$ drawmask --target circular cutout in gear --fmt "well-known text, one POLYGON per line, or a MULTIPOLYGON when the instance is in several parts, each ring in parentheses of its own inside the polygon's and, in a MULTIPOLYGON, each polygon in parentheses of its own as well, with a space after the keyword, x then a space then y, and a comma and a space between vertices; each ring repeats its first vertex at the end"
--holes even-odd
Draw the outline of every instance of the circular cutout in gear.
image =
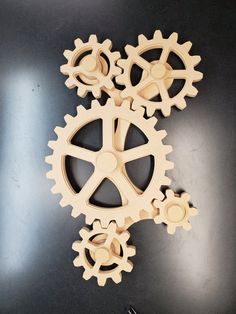
POLYGON ((77 108, 78 114, 74 117, 67 115, 65 117, 66 125, 64 128, 56 127, 55 131, 58 137, 56 141, 50 141, 48 144, 53 151, 51 156, 46 157, 46 162, 52 165, 52 170, 47 173, 47 177, 55 180, 55 185, 52 189, 53 193, 62 193, 61 206, 71 205, 73 207, 72 216, 77 218, 82 212, 86 217, 86 223, 91 224, 94 220, 99 219, 103 227, 107 227, 109 223, 114 220, 121 227, 125 225, 125 219, 130 218, 135 222, 140 220, 140 214, 142 210, 152 213, 153 209, 152 201, 155 199, 162 199, 163 195, 160 190, 162 185, 170 185, 170 180, 166 175, 166 170, 173 168, 173 163, 166 160, 166 155, 172 151, 172 147, 168 145, 164 145, 162 141, 166 134, 165 130, 156 131, 155 126, 157 119, 153 117, 149 119, 144 119, 144 109, 140 107, 137 111, 130 110, 130 102, 124 101, 121 106, 116 106, 113 99, 108 99, 106 105, 101 106, 97 100, 93 100, 91 109, 86 110, 82 105, 77 108), (125 165, 126 163, 152 154, 154 161, 154 166, 151 179, 147 187, 143 192, 137 191, 125 172, 125 165), (140 129, 146 135, 148 143, 126 150, 116 150, 115 121, 124 120, 140 129), (103 142, 101 150, 96 152, 71 144, 71 139, 84 125, 98 119, 102 119, 102 140, 103 142), (78 193, 74 191, 68 179, 65 167, 65 156, 70 156, 87 161, 94 165, 94 172, 78 193), (105 178, 109 179, 117 187, 122 199, 122 206, 110 208, 93 205, 88 201, 105 178))
POLYGON ((123 69, 123 73, 117 76, 116 80, 118 84, 125 85, 125 89, 121 93, 121 97, 125 98, 128 97, 133 97, 133 109, 141 106, 146 107, 148 116, 152 116, 156 110, 161 110, 164 116, 169 116, 171 112, 171 107, 175 106, 181 110, 185 108, 186 106, 185 96, 195 97, 198 91, 193 85, 193 83, 201 80, 203 76, 201 72, 195 70, 194 68, 201 60, 200 56, 192 56, 188 53, 191 47, 191 42, 187 42, 183 44, 178 44, 177 41, 178 36, 177 33, 172 33, 167 39, 163 38, 160 31, 155 31, 153 38, 149 40, 143 35, 139 35, 138 39, 139 45, 135 47, 128 45, 124 48, 128 56, 127 59, 120 59, 117 64, 123 69), (132 68, 135 64, 142 68, 145 75, 145 79, 141 79, 139 83, 133 86, 131 80, 131 74, 132 68), (185 84, 179 93, 173 97, 169 96, 168 90, 175 79, 181 79, 185 80, 185 84), (168 63, 168 59, 170 52, 174 52, 182 61, 185 67, 184 69, 173 69, 168 63), (153 49, 158 49, 161 48, 162 52, 159 59, 151 62, 142 57, 142 54, 147 51, 153 49), (161 100, 156 101, 150 100, 155 85, 160 94, 161 100))
POLYGON ((170 234, 174 234, 177 227, 183 227, 187 231, 191 229, 191 225, 188 220, 189 220, 190 216, 195 216, 198 214, 198 210, 194 207, 190 207, 189 203, 190 199, 190 195, 188 193, 184 192, 179 195, 176 194, 170 189, 166 191, 166 197, 163 201, 159 200, 154 200, 154 206, 159 209, 159 213, 154 219, 155 223, 159 224, 164 222, 167 226, 167 232, 170 234))
POLYGON ((109 225, 107 229, 103 228, 102 227, 99 221, 94 221, 93 228, 91 231, 86 228, 81 229, 79 233, 83 241, 75 241, 71 248, 80 254, 73 261, 75 267, 83 267, 84 269, 83 278, 87 280, 94 276, 97 278, 98 285, 103 286, 106 284, 107 279, 111 278, 116 283, 120 283, 122 279, 121 271, 132 272, 133 264, 128 259, 136 254, 135 246, 128 246, 127 242, 130 236, 129 232, 125 231, 118 233, 116 229, 117 225, 113 222, 109 225), (93 263, 86 257, 86 250, 88 250, 93 257, 93 263), (110 270, 103 270, 102 265, 107 267, 112 266, 110 270), (106 240, 100 241, 96 241, 99 237, 106 240))

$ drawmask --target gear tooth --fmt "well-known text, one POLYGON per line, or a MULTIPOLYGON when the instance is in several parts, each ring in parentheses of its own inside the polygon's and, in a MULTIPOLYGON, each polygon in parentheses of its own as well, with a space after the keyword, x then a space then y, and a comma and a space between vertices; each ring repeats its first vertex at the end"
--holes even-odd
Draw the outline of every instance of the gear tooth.
POLYGON ((187 105, 185 99, 184 98, 182 99, 176 103, 176 107, 181 110, 185 109, 187 105))
POLYGON ((78 48, 82 47, 84 43, 83 42, 80 38, 78 38, 74 40, 74 44, 76 48, 78 48))
POLYGON ((127 242, 128 241, 130 237, 130 234, 127 230, 125 231, 120 234, 120 238, 125 242, 127 242))
POLYGON ((120 217, 116 219, 117 224, 119 227, 123 227, 125 224, 125 219, 120 217))
POLYGON ((59 203, 61 207, 65 207, 69 205, 68 201, 63 197, 60 201, 59 203))
POLYGON ((91 225, 93 223, 94 219, 93 217, 87 215, 85 219, 86 223, 86 224, 91 225))
POLYGON ((77 111, 78 115, 83 113, 87 110, 82 106, 84 105, 81 105, 77 106, 76 110, 77 108, 77 111))
POLYGON ((63 128, 61 127, 56 126, 54 129, 54 131, 59 137, 63 132, 63 128))
POLYGON ((189 41, 188 41, 183 44, 182 45, 183 48, 188 52, 189 52, 192 46, 192 43, 189 41))
POLYGON ((197 87, 196 89, 194 86, 193 86, 189 87, 189 88, 187 92, 187 96, 191 97, 195 97, 198 93, 197 87))
POLYGON ((157 125, 158 119, 156 117, 152 117, 148 119, 148 122, 150 126, 151 127, 155 128, 156 123, 157 125))
POLYGON ((163 181, 163 185, 169 186, 171 183, 171 179, 166 176, 164 176, 163 181))
POLYGON ((53 156, 51 155, 45 157, 45 162, 49 164, 52 164, 53 162, 53 156))
POLYGON ((102 227, 101 223, 97 220, 96 219, 93 223, 93 230, 98 230, 98 233, 102 227))
POLYGON ((67 124, 70 123, 73 119, 73 117, 71 115, 67 114, 64 116, 64 120, 67 124))
POLYGON ((114 66, 113 73, 115 75, 120 75, 122 72, 121 68, 116 66, 115 68, 114 66))
POLYGON ((191 224, 188 222, 187 222, 183 224, 183 229, 186 231, 190 231, 192 228, 191 224))
POLYGON ((83 264, 82 260, 80 256, 77 256, 73 261, 73 263, 75 267, 79 267, 83 266, 83 264))
POLYGON ((54 179, 54 174, 52 170, 51 170, 46 173, 46 177, 49 179, 54 179))
POLYGON ((97 282, 99 286, 105 286, 106 282, 107 278, 106 280, 106 277, 102 276, 98 276, 97 278, 97 282))
POLYGON ((112 276, 112 280, 117 284, 121 282, 122 280, 122 274, 120 273, 114 273, 112 276))
POLYGON ((65 85, 70 89, 74 88, 76 86, 74 82, 74 79, 70 77, 65 81, 65 85))
POLYGON ((166 155, 172 152, 173 150, 172 146, 170 145, 164 145, 164 151, 166 155))
POLYGON ((52 194, 56 194, 60 193, 60 190, 57 185, 55 185, 50 189, 52 193, 52 194))
POLYGON ((130 101, 126 100, 123 100, 122 104, 120 105, 127 110, 130 110, 131 105, 130 101))
POLYGON ((98 87, 93 86, 95 87, 92 89, 92 93, 95 98, 100 98, 101 96, 101 89, 98 87))
POLYGON ((156 198, 153 202, 153 204, 155 208, 159 208, 160 206, 161 201, 157 199, 156 198))
POLYGON ((170 161, 166 161, 166 169, 169 170, 174 168, 174 163, 170 161))
POLYGON ((194 55, 196 56, 191 56, 191 58, 193 66, 195 66, 199 64, 201 60, 201 57, 198 55, 194 55))
POLYGON ((154 217, 154 222, 157 224, 159 224, 163 223, 162 217, 159 215, 158 215, 154 217))
POLYGON ((98 100, 96 99, 94 99, 93 101, 92 99, 91 106, 93 109, 97 109, 100 108, 100 104, 98 100))
POLYGON ((101 219, 101 224, 102 228, 108 228, 109 222, 110 222, 109 218, 105 218, 101 219))
POLYGON ((60 66, 60 72, 66 75, 68 75, 70 71, 70 66, 67 64, 63 64, 65 65, 60 66))
POLYGON ((92 276, 91 272, 89 270, 85 269, 83 273, 83 277, 85 280, 89 280, 92 276))
POLYGON ((53 151, 55 149, 56 145, 56 141, 50 141, 49 140, 48 145, 53 151))
POLYGON ((121 58, 121 55, 119 51, 116 51, 112 52, 112 54, 114 61, 116 61, 121 58))
POLYGON ((127 250, 127 254, 130 258, 131 257, 136 255, 136 250, 135 246, 128 246, 127 250))
POLYGON ((176 43, 178 39, 178 34, 175 32, 174 32, 169 36, 169 40, 171 40, 171 41, 176 43))
POLYGON ((123 269, 125 272, 131 272, 133 268, 133 263, 130 261, 128 261, 124 264, 123 269))
POLYGON ((81 251, 80 250, 81 245, 81 241, 77 240, 78 241, 73 242, 72 247, 73 250, 77 252, 81 251))
MULTIPOLYGON (((80 214, 80 210, 77 208, 73 208, 71 212, 71 216, 75 218, 79 216, 80 214)), ((67 205, 62 206, 61 204, 62 207, 67 206, 67 205)), ((69 203, 68 204, 69 206, 69 203)))
POLYGON ((180 196, 184 201, 189 202, 191 197, 189 193, 185 192, 181 193, 181 196, 180 196))
POLYGON ((79 231, 79 234, 82 239, 86 239, 90 236, 89 235, 90 232, 88 228, 85 227, 83 228, 79 231))
POLYGON ((139 45, 144 44, 148 41, 146 37, 142 34, 141 33, 138 37, 138 41, 139 45))
MULTIPOLYGON (((131 218, 134 222, 136 222, 140 221, 140 214, 137 212, 133 214, 131 218)), ((146 208, 144 209, 148 211, 148 208, 146 208)))
MULTIPOLYGON (((112 81, 112 80, 107 77, 108 78, 104 78, 103 83, 103 84, 107 89, 111 90, 114 86, 113 82, 112 81)), ((101 95, 101 91, 99 88, 100 93, 101 95)))
POLYGON ((126 66, 126 64, 127 60, 125 59, 120 59, 117 61, 117 65, 122 68, 124 69, 126 66))
POLYGON ((88 92, 88 91, 84 85, 80 85, 77 89, 77 95, 82 98, 86 97, 86 96, 88 92))
POLYGON ((117 228, 117 226, 116 222, 112 221, 111 223, 110 221, 109 227, 108 225, 109 231, 114 232, 116 232, 117 228))
POLYGON ((173 235, 174 234, 176 230, 176 226, 173 224, 168 224, 167 229, 167 233, 173 235))
POLYGON ((198 212, 197 208, 193 207, 190 207, 189 210, 190 216, 194 216, 198 215, 199 212, 198 212))
POLYGON ((165 193, 167 198, 174 198, 175 196, 175 194, 173 190, 169 189, 168 190, 167 189, 165 193))
POLYGON ((165 117, 169 117, 171 113, 171 106, 167 104, 166 104, 162 106, 161 111, 164 116, 165 117))
MULTIPOLYGON (((126 98, 131 96, 130 92, 130 88, 124 88, 126 89, 122 90, 120 94, 122 98, 126 98)), ((121 84, 124 85, 126 84, 121 84)))
POLYGON ((194 82, 198 82, 198 81, 202 80, 203 76, 203 73, 199 71, 194 71, 193 76, 193 80, 194 82))
POLYGON ((159 136, 161 140, 165 138, 167 135, 167 134, 166 130, 161 130, 157 131, 159 136))
POLYGON ((154 33, 154 36, 153 37, 157 40, 162 40, 163 39, 162 34, 160 30, 156 30, 154 33))
POLYGON ((153 116, 155 112, 155 110, 154 106, 149 106, 146 108, 147 116, 149 117, 153 116))
POLYGON ((94 44, 98 42, 97 36, 95 34, 91 34, 89 37, 89 38, 88 42, 94 44))
POLYGON ((128 45, 125 46, 125 51, 128 56, 132 55, 136 53, 136 48, 128 44, 128 45))
POLYGON ((125 74, 122 74, 118 76, 115 78, 117 84, 124 85, 125 80, 124 75, 125 74))
POLYGON ((112 47, 112 41, 109 39, 107 39, 103 41, 102 46, 105 48, 110 50, 112 47))
POLYGON ((137 109, 135 111, 136 115, 140 117, 143 117, 145 113, 145 108, 144 108, 141 106, 137 107, 137 109))
POLYGON ((106 102, 106 106, 110 107, 108 108, 115 107, 116 107, 115 100, 112 98, 108 98, 106 102))
POLYGON ((73 52, 74 51, 69 50, 65 50, 63 53, 64 57, 68 60, 70 60, 72 58, 73 52))

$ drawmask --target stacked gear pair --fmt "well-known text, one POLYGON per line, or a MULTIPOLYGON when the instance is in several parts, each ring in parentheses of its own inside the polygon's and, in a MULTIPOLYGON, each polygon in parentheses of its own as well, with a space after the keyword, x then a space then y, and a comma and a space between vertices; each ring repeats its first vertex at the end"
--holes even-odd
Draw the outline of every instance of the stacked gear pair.
POLYGON ((72 248, 80 254, 74 260, 74 266, 84 268, 83 277, 87 280, 93 276, 97 277, 97 283, 103 287, 109 277, 116 283, 121 282, 121 271, 131 272, 133 263, 128 259, 135 255, 135 248, 127 243, 131 234, 126 230, 134 223, 143 219, 153 219, 156 224, 163 223, 167 225, 167 232, 171 234, 175 233, 176 227, 183 227, 186 231, 191 229, 189 218, 197 214, 197 210, 189 205, 190 197, 188 193, 176 194, 170 189, 165 190, 165 196, 162 192, 163 187, 169 186, 171 182, 165 173, 173 167, 173 163, 167 160, 167 156, 172 150, 171 146, 163 144, 163 140, 166 136, 166 130, 155 130, 157 119, 152 115, 159 109, 165 117, 170 116, 172 105, 182 110, 186 107, 185 96, 195 97, 198 91, 192 84, 202 79, 202 74, 193 68, 200 62, 200 57, 188 54, 192 43, 178 44, 176 33, 171 34, 169 38, 163 38, 160 31, 156 31, 152 39, 148 40, 144 35, 138 36, 138 47, 126 46, 127 59, 120 59, 120 53, 111 51, 112 45, 110 40, 99 43, 95 35, 90 36, 88 42, 84 43, 79 39, 75 39, 75 47, 73 51, 65 50, 64 55, 68 62, 61 66, 61 72, 69 76, 65 83, 68 88, 76 87, 78 96, 85 97, 89 91, 98 99, 104 92, 110 96, 103 107, 97 100, 92 101, 91 108, 87 110, 82 106, 77 106, 77 115, 73 117, 69 115, 65 116, 66 125, 62 128, 56 126, 55 131, 58 137, 56 141, 49 141, 48 145, 53 151, 52 155, 46 157, 46 162, 52 165, 52 169, 47 173, 47 177, 55 180, 55 184, 52 188, 52 193, 59 193, 63 196, 59 204, 64 207, 68 205, 72 206, 72 216, 77 217, 81 214, 85 215, 87 224, 92 225, 92 229, 83 228, 79 231, 82 240, 74 242, 72 248), (71 156, 91 163, 95 168, 93 173, 78 193, 75 191, 70 183, 66 169, 65 162, 66 156, 71 156), (92 151, 86 148, 72 144, 72 139, 82 127, 98 119, 102 119, 102 148, 98 151, 92 151), (154 160, 151 180, 144 191, 140 190, 129 177, 125 169, 126 163, 151 155, 154 160), (96 206, 90 202, 90 198, 106 177, 116 186, 120 194, 122 202, 121 206, 111 208, 96 206), (147 138, 147 144, 125 150, 125 141, 130 125, 134 125, 144 133, 147 138), (185 84, 176 96, 170 97, 168 92, 174 81, 180 79, 185 80, 185 84), (185 69, 176 69, 167 61, 171 52, 177 55, 182 61, 185 69), (144 53, 154 49, 161 49, 161 55, 150 62, 144 58, 144 53), (132 68, 136 65, 141 69, 142 73, 140 80, 135 86, 132 82, 132 68), (124 90, 118 90, 114 85, 114 77, 118 84, 124 85, 124 90), (144 117, 145 109, 147 118, 144 117))

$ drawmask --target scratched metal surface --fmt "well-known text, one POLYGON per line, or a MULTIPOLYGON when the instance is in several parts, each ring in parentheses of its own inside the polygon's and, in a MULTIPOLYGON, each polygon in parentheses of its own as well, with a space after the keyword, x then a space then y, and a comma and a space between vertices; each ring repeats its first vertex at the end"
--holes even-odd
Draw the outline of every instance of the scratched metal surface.
MULTIPOLYGON (((0 159, 1 175, 0 200, 0 313, 126 313, 129 305, 133 305, 138 313, 153 314, 179 313, 198 314, 223 314, 236 312, 235 290, 236 236, 235 186, 236 180, 235 81, 235 1, 218 2, 208 1, 71 1, 10 1, 2 0, 0 6, 0 106, 1 140, 0 159), (75 90, 69 90, 64 86, 65 77, 59 73, 59 66, 64 63, 63 49, 73 49, 73 40, 78 36, 85 40, 92 33, 96 33, 101 40, 108 38, 113 40, 114 48, 124 53, 123 48, 126 43, 137 44, 137 34, 144 33, 149 38, 157 27, 161 29, 166 37, 173 31, 180 33, 180 43, 190 39, 193 43, 192 53, 202 55, 202 61, 198 69, 205 74, 204 80, 196 85, 200 92, 196 98, 188 100, 188 108, 182 112, 174 110, 169 119, 160 118, 158 128, 165 128, 169 134, 165 142, 173 146, 174 151, 169 157, 175 164, 175 169, 169 173, 173 181, 171 188, 185 190, 191 194, 194 205, 199 208, 200 215, 192 220, 193 230, 189 234, 179 229, 174 237, 168 235, 164 226, 157 226, 150 221, 141 222, 131 227, 132 241, 137 247, 137 255, 133 258, 134 268, 132 274, 125 274, 121 285, 113 285, 110 281, 104 289, 97 286, 94 279, 87 282, 81 279, 82 270, 73 268, 72 261, 76 254, 71 249, 71 243, 78 238, 78 231, 84 224, 84 219, 72 219, 69 208, 61 208, 58 204, 60 197, 49 194, 52 183, 44 177, 49 168, 44 162, 44 156, 51 152, 47 145, 48 140, 55 138, 53 130, 56 125, 63 126, 63 117, 66 113, 75 114, 75 106, 80 103, 88 107, 91 98, 78 99, 75 90)), ((117 195, 111 193, 111 187, 107 187, 99 194, 100 199, 109 195, 107 202, 117 201, 117 195)), ((141 180, 148 166, 147 162, 143 168, 139 165, 139 171, 129 170, 137 180, 141 180)), ((87 168, 83 167, 82 176, 86 176, 87 168)), ((72 162, 71 167, 75 170, 78 165, 72 162)), ((86 138, 92 144, 93 136, 86 138)), ((130 146, 135 137, 130 136, 130 146)))

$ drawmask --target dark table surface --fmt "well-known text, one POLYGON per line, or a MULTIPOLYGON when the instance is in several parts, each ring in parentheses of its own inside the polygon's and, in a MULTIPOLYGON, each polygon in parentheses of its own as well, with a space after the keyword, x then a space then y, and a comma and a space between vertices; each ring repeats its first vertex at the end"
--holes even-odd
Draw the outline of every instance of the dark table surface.
MULTIPOLYGON (((0 106, 1 139, 0 160, 1 173, 0 198, 0 313, 126 313, 130 304, 142 314, 191 313, 223 314, 236 312, 236 278, 235 273, 236 251, 236 199, 235 186, 236 182, 235 79, 235 32, 236 22, 234 1, 160 1, 104 1, 100 0, 72 1, 10 1, 2 0, 0 4, 0 106), (91 97, 79 100, 75 90, 69 90, 64 86, 65 77, 59 73, 59 66, 65 62, 62 52, 66 49, 73 49, 73 41, 77 36, 86 41, 90 33, 96 33, 101 41, 109 37, 113 42, 114 50, 118 50, 125 56, 123 46, 128 43, 136 45, 138 34, 143 33, 150 39, 155 29, 161 29, 166 38, 174 31, 178 32, 180 42, 193 41, 191 53, 202 55, 202 61, 197 69, 204 73, 204 80, 197 84, 200 93, 196 98, 188 99, 188 107, 183 111, 173 110, 170 118, 160 118, 159 126, 168 132, 167 142, 175 148, 170 158, 175 164, 175 169, 169 173, 173 189, 187 190, 191 195, 194 205, 199 208, 200 215, 192 220, 193 230, 189 233, 179 229, 174 236, 167 235, 165 226, 146 221, 133 225, 130 229, 133 244, 137 246, 137 255, 133 258, 134 270, 129 274, 124 275, 122 283, 117 285, 110 282, 103 288, 97 286, 94 278, 87 282, 82 279, 82 269, 73 267, 72 261, 77 254, 71 250, 71 243, 78 238, 78 231, 85 224, 84 218, 74 219, 70 216, 70 207, 61 208, 58 203, 60 196, 50 194, 50 187, 54 184, 44 177, 50 167, 44 163, 44 157, 52 152, 47 146, 48 139, 56 139, 53 130, 56 125, 64 126, 63 117, 66 113, 75 115, 77 105, 81 103, 88 107, 91 97)), ((143 176, 144 167, 135 172, 138 180, 143 176)), ((115 195, 103 192, 99 195, 112 195, 107 201, 113 202, 115 195)))

